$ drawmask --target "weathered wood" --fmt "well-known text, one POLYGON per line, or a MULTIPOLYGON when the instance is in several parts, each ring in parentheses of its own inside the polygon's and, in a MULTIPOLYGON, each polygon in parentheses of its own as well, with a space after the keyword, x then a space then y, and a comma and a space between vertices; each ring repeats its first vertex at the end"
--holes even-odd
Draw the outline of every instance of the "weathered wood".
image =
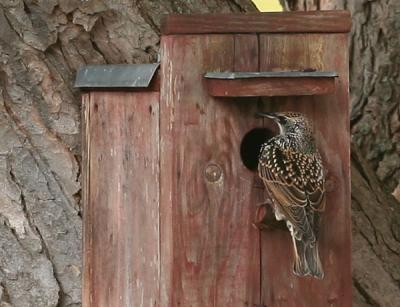
MULTIPOLYGON (((258 35, 254 34, 238 34, 234 36, 234 71, 238 72, 251 71, 257 71, 259 67, 259 48, 258 35)), ((261 275, 260 256, 260 233, 254 234, 254 228, 250 233, 251 237, 254 241, 249 245, 254 249, 247 255, 250 256, 249 261, 253 265, 248 273, 252 275, 254 279, 246 286, 251 287, 254 295, 253 300, 248 302, 248 306, 254 305, 257 305, 260 300, 261 294, 260 273, 261 275)), ((254 98, 252 103, 246 106, 246 118, 238 120, 237 116, 241 114, 236 111, 232 115, 232 121, 243 121, 246 125, 241 124, 241 143, 245 134, 255 127, 260 127, 262 123, 262 119, 254 117, 258 109, 257 102, 258 98, 254 98)), ((257 178, 250 177, 249 172, 243 169, 240 173, 244 173, 252 184, 251 193, 254 195, 246 197, 248 202, 247 207, 242 216, 249 224, 254 222, 254 200, 258 203, 263 200, 263 190, 258 188, 258 183, 257 178)), ((240 153, 236 151, 236 156, 240 153)), ((240 165, 243 167, 243 161, 240 165)), ((240 100, 235 102, 240 103, 240 100)), ((237 144, 241 146, 243 144, 237 144)), ((235 305, 241 305, 236 303, 235 305)))
POLYGON ((234 36, 234 72, 259 71, 259 53, 258 36, 254 34, 238 34, 234 36))
POLYGON ((244 134, 256 125, 253 109, 244 104, 233 104, 210 97, 203 81, 204 72, 217 69, 228 70, 234 69, 234 39, 232 35, 216 35, 212 36, 170 36, 162 37, 161 44, 162 81, 161 88, 163 92, 160 103, 161 155, 161 291, 160 306, 253 306, 259 302, 259 288, 260 272, 258 231, 251 226, 254 212, 254 204, 261 201, 260 192, 254 185, 255 176, 242 165, 240 157, 240 143, 244 134))
POLYGON ((351 276, 351 247, 350 186, 349 176, 350 162, 350 144, 349 119, 347 34, 322 35, 318 34, 299 34, 285 35, 260 35, 260 70, 299 70, 310 67, 322 70, 336 70, 339 76, 334 95, 278 98, 265 105, 265 109, 277 111, 301 111, 314 121, 318 145, 328 172, 326 211, 323 213, 319 247, 326 278, 320 281, 309 278, 299 278, 292 274, 292 245, 289 232, 279 231, 268 231, 262 234, 262 303, 268 306, 351 306, 352 281, 351 276))
POLYGON ((228 80, 218 79, 206 79, 208 90, 210 95, 218 97, 241 97, 264 96, 288 96, 311 95, 322 95, 332 93, 335 91, 335 78, 302 78, 263 78, 241 79, 228 80))
POLYGON ((84 96, 85 132, 84 136, 86 169, 84 191, 84 250, 83 305, 88 307, 129 306, 154 306, 158 305, 159 289, 159 153, 158 149, 159 135, 158 123, 159 109, 159 94, 154 92, 143 93, 115 92, 92 92, 88 101, 88 94, 84 96))
POLYGON ((249 13, 227 14, 172 14, 165 16, 162 22, 161 31, 162 35, 179 34, 200 34, 223 33, 324 33, 332 33, 349 32, 351 28, 351 21, 349 11, 313 11, 311 12, 295 12, 273 13, 249 13))
POLYGON ((92 223, 91 211, 89 207, 90 169, 89 159, 90 155, 90 120, 89 116, 90 114, 89 110, 90 106, 90 93, 86 93, 82 95, 81 119, 82 127, 81 131, 82 161, 83 170, 82 171, 82 186, 83 222, 83 250, 82 265, 83 269, 82 280, 82 303, 87 306, 92 306, 90 302, 91 300, 91 295, 93 286, 91 282, 92 277, 91 274, 93 272, 90 259, 93 259, 92 246, 92 231, 91 227, 92 223))

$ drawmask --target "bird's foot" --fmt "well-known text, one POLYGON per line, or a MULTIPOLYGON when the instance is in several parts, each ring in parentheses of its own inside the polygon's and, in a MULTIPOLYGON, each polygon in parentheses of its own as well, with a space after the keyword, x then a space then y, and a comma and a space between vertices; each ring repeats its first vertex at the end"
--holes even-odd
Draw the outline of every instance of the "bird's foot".
POLYGON ((255 220, 252 225, 256 228, 260 230, 284 229, 288 229, 286 227, 286 223, 283 221, 277 221, 274 214, 271 206, 272 204, 271 200, 269 200, 263 203, 257 204, 257 207, 255 216, 255 220))
POLYGON ((267 206, 271 206, 273 204, 271 200, 272 199, 267 198, 264 202, 256 204, 257 209, 267 206))

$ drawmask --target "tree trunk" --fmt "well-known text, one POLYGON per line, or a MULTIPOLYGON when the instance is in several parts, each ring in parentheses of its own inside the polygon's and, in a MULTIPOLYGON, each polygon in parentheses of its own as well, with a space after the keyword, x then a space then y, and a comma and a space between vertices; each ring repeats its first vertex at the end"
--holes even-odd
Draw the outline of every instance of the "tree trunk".
POLYGON ((107 63, 141 63, 155 61, 159 43, 159 27, 162 14, 170 12, 188 13, 193 12, 223 12, 256 10, 249 0, 165 1, 91 0, 51 1, 16 0, 0 2, 0 218, 0 306, 81 306, 81 237, 80 190, 80 92, 72 87, 76 71, 81 65, 107 63))
POLYGON ((352 155, 352 208, 353 230, 353 262, 354 306, 400 306, 400 203, 400 187, 399 183, 400 173, 400 89, 399 85, 400 51, 400 40, 399 36, 400 24, 400 2, 396 0, 375 1, 363 0, 286 0, 284 4, 286 9, 297 10, 308 10, 349 9, 353 16, 350 56, 350 76, 352 107, 351 126, 353 138, 352 155))

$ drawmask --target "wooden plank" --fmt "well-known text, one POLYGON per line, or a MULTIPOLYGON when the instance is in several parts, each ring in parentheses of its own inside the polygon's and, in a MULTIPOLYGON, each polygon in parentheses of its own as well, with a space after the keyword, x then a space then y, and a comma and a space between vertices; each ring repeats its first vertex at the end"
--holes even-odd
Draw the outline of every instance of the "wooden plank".
MULTIPOLYGON (((234 72, 258 71, 259 67, 259 46, 258 35, 254 34, 238 34, 234 36, 234 72)), ((261 291, 260 276, 261 272, 260 259, 260 234, 258 230, 256 234, 254 234, 254 229, 249 233, 254 241, 250 247, 254 249, 246 256, 249 257, 249 263, 253 263, 252 271, 250 273, 253 277, 252 283, 248 285, 254 289, 252 289, 254 297, 247 306, 257 306, 261 298, 261 291)), ((251 178, 248 171, 243 171, 247 177, 248 175, 249 182, 253 182, 251 192, 253 195, 247 197, 247 209, 241 218, 246 218, 249 224, 254 222, 254 205, 262 201, 263 197, 263 193, 262 189, 257 188, 258 183, 257 178, 251 178)), ((245 120, 247 124, 242 127, 242 140, 244 135, 254 128, 262 126, 262 119, 253 116, 258 112, 257 97, 247 107, 245 113, 247 118, 245 120)), ((243 119, 232 117, 232 120, 240 121, 243 119)), ((238 116, 237 111, 231 116, 238 116)), ((235 305, 241 305, 236 303, 235 305)))
POLYGON ((85 200, 84 223, 85 227, 84 256, 85 273, 84 280, 84 305, 96 307, 121 306, 157 306, 159 296, 159 134, 158 124, 159 112, 159 94, 154 92, 143 93, 117 92, 91 92, 90 101, 86 103, 86 148, 89 148, 85 168, 88 172, 88 179, 84 195, 88 194, 85 200))
POLYGON ((238 34, 234 36, 234 71, 236 72, 259 71, 259 55, 258 36, 253 34, 238 34))
POLYGON ((347 34, 320 35, 316 34, 297 34, 283 35, 260 35, 260 70, 299 70, 309 67, 321 70, 330 70, 337 71, 339 76, 334 94, 322 96, 294 97, 283 97, 277 98, 265 105, 265 110, 300 111, 314 121, 318 146, 321 152, 328 174, 326 211, 323 213, 319 246, 321 259, 326 275, 323 280, 296 277, 292 272, 292 244, 288 232, 279 230, 262 233, 262 265, 263 269, 262 290, 262 303, 268 306, 337 306, 344 307, 351 306, 352 295, 351 264, 351 227, 350 204, 350 150, 349 115, 347 34))
POLYGON ((254 188, 255 175, 246 169, 240 158, 240 142, 245 133, 256 125, 252 108, 242 104, 233 105, 209 96, 203 80, 204 73, 218 68, 232 70, 234 65, 234 39, 232 35, 216 35, 212 36, 163 36, 161 42, 162 83, 161 87, 163 94, 160 101, 161 161, 161 269, 161 289, 160 306, 253 306, 259 302, 259 286, 260 272, 258 231, 251 226, 254 212, 253 204, 258 202, 259 189, 254 188))
POLYGON ((237 97, 272 96, 282 96, 317 95, 322 95, 335 92, 335 78, 303 78, 263 78, 241 79, 228 80, 218 79, 207 79, 206 82, 208 86, 209 94, 216 97, 237 97))
POLYGON ((201 34, 224 33, 334 33, 349 32, 351 28, 351 20, 349 11, 309 11, 307 12, 291 12, 265 13, 203 14, 171 14, 164 17, 161 26, 161 33, 164 35, 179 34, 201 34))
POLYGON ((82 293, 82 304, 85 306, 92 306, 91 302, 92 284, 91 282, 92 278, 91 274, 93 271, 90 260, 93 258, 92 247, 92 232, 91 223, 92 219, 91 215, 91 211, 89 207, 90 167, 89 159, 90 155, 90 131, 89 126, 90 120, 89 116, 90 98, 90 93, 84 93, 82 96, 81 118, 82 126, 81 133, 82 155, 82 193, 83 215, 83 256, 82 293))

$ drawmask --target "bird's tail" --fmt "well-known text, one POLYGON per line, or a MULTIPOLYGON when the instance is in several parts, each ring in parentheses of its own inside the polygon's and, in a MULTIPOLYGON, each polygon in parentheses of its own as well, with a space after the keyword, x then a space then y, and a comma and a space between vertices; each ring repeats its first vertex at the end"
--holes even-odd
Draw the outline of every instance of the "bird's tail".
POLYGON ((295 254, 294 273, 299 276, 305 276, 310 275, 314 277, 319 279, 323 279, 324 273, 319 256, 318 247, 318 242, 316 241, 312 243, 306 242, 293 238, 294 248, 295 254))

